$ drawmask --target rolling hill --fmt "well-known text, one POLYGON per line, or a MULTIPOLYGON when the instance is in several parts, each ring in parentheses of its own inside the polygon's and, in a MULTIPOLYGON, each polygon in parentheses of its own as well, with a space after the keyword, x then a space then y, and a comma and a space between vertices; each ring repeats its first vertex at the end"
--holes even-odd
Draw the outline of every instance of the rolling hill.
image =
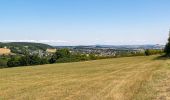
POLYGON ((147 57, 130 57, 110 59, 99 60, 82 62, 69 63, 46 65, 35 66, 12 68, 0 69, 0 99, 5 100, 65 100, 147 100, 156 99, 160 100, 169 99, 168 97, 170 93, 170 86, 167 85, 170 83, 170 60, 157 59, 156 60, 157 56, 151 56, 147 57))
POLYGON ((31 49, 38 50, 36 49, 46 50, 48 48, 54 48, 54 47, 46 44, 38 43, 24 42, 14 42, 4 43, 0 42, 0 47, 4 47, 5 46, 9 48, 15 48, 13 47, 18 48, 22 48, 26 46, 29 48, 27 49, 31 49))

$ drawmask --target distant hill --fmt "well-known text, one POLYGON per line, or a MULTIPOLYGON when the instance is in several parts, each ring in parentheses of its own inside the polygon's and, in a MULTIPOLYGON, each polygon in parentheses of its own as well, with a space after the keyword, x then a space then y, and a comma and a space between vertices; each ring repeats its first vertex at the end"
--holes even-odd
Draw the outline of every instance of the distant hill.
POLYGON ((164 45, 161 45, 158 44, 154 45, 90 45, 82 46, 84 45, 80 46, 56 46, 56 48, 68 48, 73 49, 71 48, 78 49, 83 49, 81 48, 85 49, 89 48, 93 49, 91 48, 96 49, 104 48, 117 49, 163 49, 164 47, 164 45))
POLYGON ((48 48, 53 48, 55 47, 46 44, 38 43, 22 42, 16 42, 4 43, 0 42, 0 47, 3 48, 1 47, 14 48, 27 48, 33 50, 38 50, 36 49, 45 50, 48 48))

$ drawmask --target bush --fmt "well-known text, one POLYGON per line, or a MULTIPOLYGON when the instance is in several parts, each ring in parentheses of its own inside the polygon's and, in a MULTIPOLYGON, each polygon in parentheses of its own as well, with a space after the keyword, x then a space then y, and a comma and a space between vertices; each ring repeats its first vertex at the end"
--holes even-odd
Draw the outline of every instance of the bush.
POLYGON ((166 55, 166 56, 170 56, 170 36, 168 39, 168 42, 165 46, 164 51, 166 55))
POLYGON ((19 60, 15 57, 12 57, 7 63, 8 67, 16 67, 21 65, 19 60))
POLYGON ((158 54, 162 54, 163 52, 163 50, 159 50, 151 49, 147 49, 146 51, 145 49, 145 54, 146 56, 158 54))
POLYGON ((42 64, 49 64, 49 62, 47 58, 42 58, 40 62, 42 64))
POLYGON ((68 57, 69 59, 71 55, 68 49, 61 49, 57 51, 56 52, 50 59, 49 62, 52 63, 56 63, 58 59, 59 61, 59 58, 62 63, 63 61, 64 63, 64 59, 66 60, 67 59, 67 61, 65 61, 66 62, 71 60, 68 60, 68 57), (62 60, 61 61, 61 59, 62 59, 62 60))
POLYGON ((53 55, 49 60, 49 63, 54 64, 52 63, 56 63, 56 62, 58 58, 58 57, 55 56, 57 55, 53 55))
POLYGON ((37 55, 31 55, 30 58, 30 65, 40 65, 41 63, 41 58, 37 55))
POLYGON ((89 59, 92 60, 96 60, 98 58, 93 54, 89 54, 89 59))
POLYGON ((6 68, 7 66, 7 60, 3 59, 0 59, 0 68, 6 68))
POLYGON ((25 55, 27 56, 23 56, 19 58, 17 57, 13 57, 9 60, 8 61, 7 63, 8 67, 12 67, 23 66, 35 65, 48 64, 48 62, 49 64, 48 59, 44 58, 41 58, 37 55, 25 55))

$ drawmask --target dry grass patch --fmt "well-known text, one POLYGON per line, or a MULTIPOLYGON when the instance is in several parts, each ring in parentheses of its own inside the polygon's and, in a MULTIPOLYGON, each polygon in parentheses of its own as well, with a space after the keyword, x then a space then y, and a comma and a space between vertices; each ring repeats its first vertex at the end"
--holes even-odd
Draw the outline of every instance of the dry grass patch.
POLYGON ((31 67, 24 67, 4 69, 0 69, 0 99, 9 100, 7 99, 28 100, 144 100, 157 99, 160 94, 158 86, 164 83, 160 83, 163 79, 169 75, 165 73, 170 72, 169 66, 170 60, 152 60, 157 56, 151 56, 149 57, 131 57, 111 59, 81 62, 71 63, 58 64, 37 66, 31 67))

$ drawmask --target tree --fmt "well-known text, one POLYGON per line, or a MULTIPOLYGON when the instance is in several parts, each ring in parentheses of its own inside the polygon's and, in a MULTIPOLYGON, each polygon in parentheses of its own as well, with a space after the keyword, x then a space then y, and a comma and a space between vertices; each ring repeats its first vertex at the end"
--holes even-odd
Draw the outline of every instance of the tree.
POLYGON ((89 58, 92 60, 96 60, 96 56, 93 54, 89 54, 89 58))
POLYGON ((10 67, 15 67, 20 66, 20 62, 16 57, 12 57, 7 63, 7 66, 10 67))
POLYGON ((55 63, 56 63, 57 59, 55 55, 54 55, 49 59, 49 63, 52 63, 50 64, 55 63))
POLYGON ((65 57, 69 57, 70 55, 70 51, 67 49, 61 49, 56 52, 57 57, 61 58, 65 57))
POLYGON ((31 55, 29 56, 30 60, 30 65, 37 65, 41 64, 41 58, 37 55, 31 55))
POLYGON ((41 64, 49 64, 49 62, 47 58, 41 58, 41 64))
POLYGON ((67 59, 68 61, 68 57, 69 59, 71 55, 68 49, 61 49, 57 51, 56 52, 50 59, 49 62, 52 63, 56 63, 58 59, 61 59, 62 62, 67 59))
POLYGON ((31 61, 30 56, 28 55, 24 55, 26 56, 23 56, 19 59, 21 66, 29 66, 31 61))
MULTIPOLYGON (((170 56, 170 37, 169 35, 168 42, 165 47, 164 51, 166 55, 166 56, 170 56)), ((169 33, 170 35, 170 32, 169 33)))

